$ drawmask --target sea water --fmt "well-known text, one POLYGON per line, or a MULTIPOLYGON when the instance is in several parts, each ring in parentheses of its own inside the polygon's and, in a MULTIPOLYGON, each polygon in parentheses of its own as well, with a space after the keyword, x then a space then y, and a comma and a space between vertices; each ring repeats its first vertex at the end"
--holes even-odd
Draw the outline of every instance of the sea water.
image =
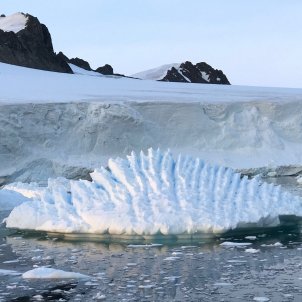
MULTIPOLYGON (((127 240, 113 241, 100 240, 96 238, 60 238, 53 234, 6 230, 2 224, 0 230, 0 301, 160 301, 302 301, 302 238, 300 229, 279 229, 254 235, 229 235, 212 238, 201 238, 192 241, 170 240, 150 243, 132 242, 127 240), (84 280, 60 279, 22 279, 22 273, 40 266, 50 267, 89 275, 89 278, 84 280)), ((302 195, 302 186, 298 185, 293 177, 265 179, 266 181, 280 184, 294 194, 302 195)), ((8 214, 1 212, 1 219, 8 214)))

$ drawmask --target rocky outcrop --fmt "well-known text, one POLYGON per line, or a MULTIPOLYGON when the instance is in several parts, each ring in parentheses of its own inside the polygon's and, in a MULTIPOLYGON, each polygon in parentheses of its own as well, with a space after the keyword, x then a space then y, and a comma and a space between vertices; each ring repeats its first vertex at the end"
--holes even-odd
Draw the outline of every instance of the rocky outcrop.
POLYGON ((68 62, 79 67, 84 69, 90 71, 92 70, 89 63, 86 61, 77 57, 75 58, 69 59, 68 62))
POLYGON ((103 66, 96 68, 98 69, 93 70, 88 62, 84 60, 77 57, 75 58, 70 59, 62 52, 60 52, 56 55, 58 59, 59 59, 77 66, 83 69, 90 71, 94 71, 99 73, 103 75, 113 75, 120 76, 124 77, 124 75, 119 74, 115 74, 112 66, 108 64, 106 64, 103 66))
POLYGON ((113 69, 111 65, 107 64, 105 64, 105 65, 96 69, 95 71, 100 73, 104 75, 114 75, 113 69))
POLYGON ((60 50, 60 52, 56 54, 57 58, 60 60, 62 60, 66 62, 69 62, 69 58, 62 52, 60 50))
POLYGON ((0 28, 0 62, 32 68, 59 72, 72 73, 72 72, 68 64, 54 53, 51 36, 46 26, 40 23, 38 19, 28 14, 22 14, 26 19, 26 23, 24 28, 16 32, 12 31, 5 31, 0 28))
POLYGON ((86 70, 91 71, 95 71, 104 75, 112 75, 124 77, 122 74, 115 74, 111 65, 107 64, 94 70, 93 70, 88 62, 82 59, 77 57, 69 59, 63 52, 55 53, 53 48, 51 36, 47 28, 44 24, 40 23, 38 19, 28 14, 21 13, 17 13, 7 17, 3 13, 0 17, 0 62, 15 65, 38 69, 50 71, 69 73, 73 73, 72 69, 70 68, 69 63, 86 70))
POLYGON ((194 65, 188 61, 179 65, 179 67, 173 67, 167 71, 166 75, 160 81, 175 82, 195 83, 214 84, 221 84, 230 85, 230 82, 222 71, 213 68, 205 62, 201 62, 194 65))

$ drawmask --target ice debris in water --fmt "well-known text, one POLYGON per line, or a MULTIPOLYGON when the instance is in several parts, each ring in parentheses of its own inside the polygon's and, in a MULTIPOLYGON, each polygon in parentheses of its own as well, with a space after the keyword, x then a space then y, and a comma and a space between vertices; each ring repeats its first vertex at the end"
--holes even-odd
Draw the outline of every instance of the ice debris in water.
POLYGON ((255 297, 254 296, 253 301, 264 302, 270 301, 270 299, 266 297, 255 297))
POLYGON ((248 246, 253 244, 249 242, 248 243, 244 242, 230 242, 226 241, 222 243, 221 242, 220 246, 227 247, 243 247, 248 246))
POLYGON ((40 267, 33 269, 26 272, 21 275, 25 279, 74 279, 85 278, 89 278, 89 276, 78 273, 71 272, 67 272, 62 270, 46 267, 40 267))
POLYGON ((10 270, 0 269, 0 277, 5 276, 14 276, 21 275, 21 273, 17 272, 18 271, 10 270))
POLYGON ((206 163, 200 159, 179 155, 175 161, 170 151, 163 153, 159 150, 149 149, 146 155, 142 152, 138 155, 133 152, 125 159, 118 158, 109 160, 107 168, 102 167, 91 173, 92 182, 84 180, 70 181, 59 179, 50 181, 48 187, 43 190, 36 188, 39 192, 29 201, 15 207, 6 220, 7 227, 69 233, 91 233, 115 235, 158 235, 208 233, 219 233, 238 228, 276 226, 280 224, 279 215, 291 215, 302 216, 302 202, 301 198, 294 196, 277 186, 265 183, 256 178, 250 180, 245 176, 235 172, 231 169, 206 163))

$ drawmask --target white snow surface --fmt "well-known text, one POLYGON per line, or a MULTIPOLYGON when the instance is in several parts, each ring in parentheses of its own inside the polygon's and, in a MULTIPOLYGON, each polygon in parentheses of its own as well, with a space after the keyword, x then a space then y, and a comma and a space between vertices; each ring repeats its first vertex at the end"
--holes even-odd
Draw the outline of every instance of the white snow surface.
POLYGON ((209 82, 209 74, 208 74, 205 72, 201 72, 202 76, 202 78, 208 82, 209 82))
POLYGON ((0 17, 0 29, 7 32, 12 31, 15 33, 19 32, 20 31, 25 28, 27 20, 27 18, 24 14, 20 13, 16 13, 9 16, 4 17, 0 17))
POLYGON ((146 80, 159 80, 163 79, 166 75, 168 70, 172 69, 172 67, 178 69, 181 64, 179 63, 170 63, 172 64, 167 64, 154 68, 140 72, 136 73, 131 75, 132 77, 141 79, 146 80))
POLYGON ((26 272, 21 275, 25 279, 82 279, 89 278, 89 276, 82 274, 73 272, 69 272, 57 269, 46 267, 40 267, 33 269, 26 272))
POLYGON ((110 157, 124 156, 132 150, 137 152, 152 147, 165 149, 170 148, 174 154, 183 153, 202 158, 208 162, 236 168, 257 168, 263 166, 273 168, 283 165, 302 166, 302 89, 289 89, 252 87, 147 81, 116 77, 102 76, 94 76, 78 69, 78 74, 66 74, 37 70, 0 63, 0 81, 1 85, 0 102, 0 185, 12 181, 46 181, 50 177, 63 176, 69 178, 85 177, 86 171, 105 164, 110 157))
POLYGON ((186 81, 190 83, 192 81, 184 75, 182 71, 184 70, 181 68, 177 68, 177 70, 186 81))
MULTIPOLYGON (((11 192, 15 192, 22 195, 23 196, 28 199, 30 199, 40 197, 41 192, 44 191, 44 188, 39 186, 36 182, 30 183, 15 182, 17 183, 12 183, 5 186, 4 187, 2 191, 0 191, 0 193, 6 191, 11 192)), ((50 179, 49 178, 48 183, 51 187, 52 183, 52 179, 50 179)), ((57 182, 62 178, 59 178, 55 181, 57 182)))
POLYGON ((68 64, 72 70, 74 74, 81 75, 92 76, 101 77, 104 76, 100 73, 94 71, 90 71, 79 67, 73 64, 69 63, 68 64))
MULTIPOLYGON (((189 83, 192 81, 183 74, 183 69, 179 67, 182 64, 178 63, 170 63, 172 64, 167 64, 151 69, 139 72, 131 75, 132 77, 141 79, 146 80, 160 80, 164 78, 169 70, 173 67, 177 69, 177 70, 184 79, 189 83)), ((201 72, 202 78, 208 82, 209 82, 209 75, 205 72, 201 72)))
MULTIPOLYGON (((41 187, 38 183, 32 182, 34 183, 27 183, 18 182, 14 183, 11 183, 3 187, 3 189, 0 189, 0 211, 12 210, 15 207, 23 203, 33 199, 39 199, 45 190, 45 187, 41 187)), ((68 191, 70 187, 69 181, 64 178, 60 177, 55 179, 48 178, 48 187, 56 186, 59 182, 63 186, 65 186, 68 191)))
MULTIPOLYGON (((302 199, 282 190, 280 186, 260 182, 257 178, 250 180, 229 168, 210 165, 198 158, 193 158, 179 155, 175 161, 169 151, 162 153, 158 150, 149 149, 147 154, 141 153, 137 155, 133 153, 125 159, 118 158, 109 160, 107 169, 102 167, 91 173, 92 182, 83 180, 75 181, 52 180, 39 197, 24 203, 13 209, 6 221, 6 227, 68 233, 88 233, 114 235, 137 235, 141 236, 164 235, 177 235, 203 233, 221 233, 232 229, 243 228, 271 227, 280 225, 279 215, 291 215, 302 216, 302 199)), ((221 244, 226 246, 243 245, 234 242, 221 244)))
POLYGON ((205 104, 213 103, 217 104, 222 103, 259 102, 272 102, 276 103, 302 100, 302 89, 276 88, 239 86, 231 85, 221 85, 185 83, 178 83, 151 81, 143 81, 129 78, 109 76, 88 76, 92 73, 74 66, 73 67, 77 74, 70 74, 51 72, 22 67, 3 63, 0 63, 0 80, 2 84, 0 98, 0 104, 41 103, 88 102, 96 102, 117 103, 134 101, 137 102, 170 102, 191 103, 193 102, 205 104))

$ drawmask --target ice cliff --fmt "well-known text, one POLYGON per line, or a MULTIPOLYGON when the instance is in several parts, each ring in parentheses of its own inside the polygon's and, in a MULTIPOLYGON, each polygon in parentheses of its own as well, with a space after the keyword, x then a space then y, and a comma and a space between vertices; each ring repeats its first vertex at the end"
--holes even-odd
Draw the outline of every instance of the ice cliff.
POLYGON ((180 152, 205 159, 209 162, 241 169, 264 167, 274 168, 283 165, 302 165, 302 102, 274 103, 263 102, 211 104, 157 102, 109 104, 84 102, 86 103, 40 104, 25 104, 1 106, 0 117, 0 184, 16 181, 46 181, 49 177, 86 178, 93 168, 105 165, 109 157, 124 156, 132 150, 137 151, 151 147, 169 148, 176 154, 180 152))
MULTIPOLYGON (((125 159, 118 158, 109 160, 107 168, 102 167, 96 170, 91 174, 92 182, 83 180, 77 181, 69 181, 65 179, 50 180, 47 189, 37 188, 35 193, 27 191, 27 197, 32 196, 32 200, 15 207, 6 220, 7 227, 14 228, 39 230, 68 233, 87 233, 115 235, 137 235, 141 236, 158 235, 175 235, 205 233, 221 233, 229 230, 248 227, 271 227, 280 225, 279 215, 291 215, 302 216, 302 199, 292 195, 273 185, 261 182, 256 178, 250 180, 229 168, 211 165, 197 158, 193 158, 179 155, 175 161, 169 151, 162 153, 158 150, 149 149, 147 154, 141 153, 137 155, 133 153, 125 159)), ((18 185, 15 190, 22 193, 23 188, 18 185)), ((14 185, 6 189, 14 190, 14 185)))
POLYGON ((0 80, 1 84, 0 105, 0 185, 17 181, 47 181, 48 177, 87 178, 92 169, 104 165, 110 157, 124 156, 133 150, 137 152, 151 147, 165 149, 170 148, 174 154, 182 153, 202 158, 208 162, 241 169, 265 167, 269 169, 292 165, 298 168, 294 174, 298 173, 302 163, 302 89, 292 89, 177 83, 138 80, 88 73, 85 69, 78 68, 78 74, 69 74, 41 71, 0 63, 0 80))

